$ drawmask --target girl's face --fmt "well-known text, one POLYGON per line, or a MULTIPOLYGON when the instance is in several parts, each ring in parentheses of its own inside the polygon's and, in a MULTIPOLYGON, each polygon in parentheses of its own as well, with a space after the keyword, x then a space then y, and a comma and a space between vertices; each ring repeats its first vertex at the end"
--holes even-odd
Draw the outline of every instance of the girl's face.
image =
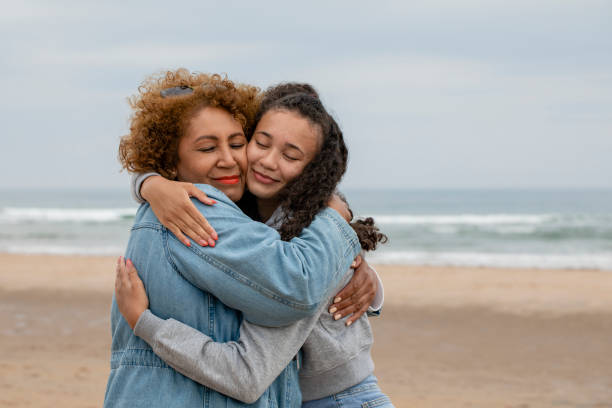
POLYGON ((317 126, 312 125, 310 121, 296 113, 280 110, 266 112, 258 123, 252 138, 247 147, 248 169, 246 177, 249 191, 260 199, 273 199, 288 183, 301 174, 305 167, 319 151, 322 142, 320 132, 317 126))
POLYGON ((246 148, 247 141, 241 125, 230 113, 223 109, 214 107, 207 107, 202 109, 190 120, 185 133, 179 142, 178 151, 177 177, 181 181, 195 183, 210 184, 224 193, 233 201, 239 200, 243 196, 246 180, 245 176, 247 167, 246 148))

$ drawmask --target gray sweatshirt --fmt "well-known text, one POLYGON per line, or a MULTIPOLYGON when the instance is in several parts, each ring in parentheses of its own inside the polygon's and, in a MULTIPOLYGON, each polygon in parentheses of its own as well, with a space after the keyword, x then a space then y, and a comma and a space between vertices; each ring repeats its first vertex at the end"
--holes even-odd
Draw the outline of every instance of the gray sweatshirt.
MULTIPOLYGON (((162 320, 147 310, 141 315, 134 329, 135 334, 147 342, 156 354, 177 371, 199 383, 248 404, 256 401, 301 349, 301 365, 299 373, 300 386, 304 402, 335 394, 360 382, 373 372, 374 366, 370 353, 373 340, 371 328, 365 314, 348 328, 343 321, 335 321, 327 311, 334 300, 330 298, 314 315, 284 327, 274 328, 259 326, 244 320, 241 325, 239 340, 225 343, 214 342, 209 336, 173 319, 162 320)), ((341 284, 333 293, 337 293, 353 276, 350 269, 341 284)), ((139 198, 140 183, 136 181, 132 184, 135 197, 139 198)), ((273 225, 279 214, 275 214, 268 221, 268 225, 273 225)))

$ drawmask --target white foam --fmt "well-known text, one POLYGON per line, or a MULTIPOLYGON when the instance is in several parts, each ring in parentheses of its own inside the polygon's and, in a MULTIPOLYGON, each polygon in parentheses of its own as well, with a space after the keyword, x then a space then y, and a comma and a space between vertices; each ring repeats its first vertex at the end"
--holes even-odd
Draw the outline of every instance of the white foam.
POLYGON ((112 245, 102 246, 103 245, 86 247, 66 245, 57 245, 25 244, 23 245, 14 245, 0 246, 0 252, 23 254, 34 254, 57 255, 119 255, 125 253, 125 245, 121 246, 112 245))
POLYGON ((136 212, 136 208, 32 208, 18 208, 8 207, 0 210, 0 222, 16 224, 22 222, 85 222, 102 223, 116 221, 126 217, 134 216, 136 212))
POLYGON ((605 253, 553 254, 513 253, 487 253, 465 252, 438 252, 380 251, 372 254, 367 259, 373 263, 389 264, 444 266, 468 266, 534 268, 549 269, 589 269, 612 270, 612 253, 605 253))
POLYGON ((372 217, 377 223, 384 224, 439 225, 489 225, 512 224, 541 224, 551 220, 556 216, 552 214, 466 214, 450 215, 446 214, 432 215, 420 215, 398 214, 396 215, 373 215, 372 217))

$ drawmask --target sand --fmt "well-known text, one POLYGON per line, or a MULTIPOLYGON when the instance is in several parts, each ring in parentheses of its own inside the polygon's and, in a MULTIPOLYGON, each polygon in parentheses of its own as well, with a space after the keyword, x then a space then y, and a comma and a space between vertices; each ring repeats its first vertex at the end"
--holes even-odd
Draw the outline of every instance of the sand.
MULTIPOLYGON (((377 266, 385 284, 385 305, 382 316, 372 319, 375 337, 374 358, 380 385, 398 407, 612 407, 612 272, 515 269, 377 266)), ((114 281, 114 257, 35 256, 0 254, 0 407, 101 407, 109 368, 110 329, 108 317, 114 281)))

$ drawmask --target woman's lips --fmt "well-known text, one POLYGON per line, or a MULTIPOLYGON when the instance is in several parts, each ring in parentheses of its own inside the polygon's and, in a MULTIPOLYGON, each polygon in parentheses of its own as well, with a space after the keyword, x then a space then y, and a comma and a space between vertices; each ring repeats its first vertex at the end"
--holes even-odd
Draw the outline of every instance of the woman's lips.
POLYGON ((277 182, 277 180, 273 179, 258 172, 254 170, 252 170, 254 176, 257 181, 263 184, 271 184, 277 182))
POLYGON ((234 175, 236 176, 229 176, 217 178, 215 180, 223 184, 236 184, 240 182, 240 176, 238 175, 234 175))

